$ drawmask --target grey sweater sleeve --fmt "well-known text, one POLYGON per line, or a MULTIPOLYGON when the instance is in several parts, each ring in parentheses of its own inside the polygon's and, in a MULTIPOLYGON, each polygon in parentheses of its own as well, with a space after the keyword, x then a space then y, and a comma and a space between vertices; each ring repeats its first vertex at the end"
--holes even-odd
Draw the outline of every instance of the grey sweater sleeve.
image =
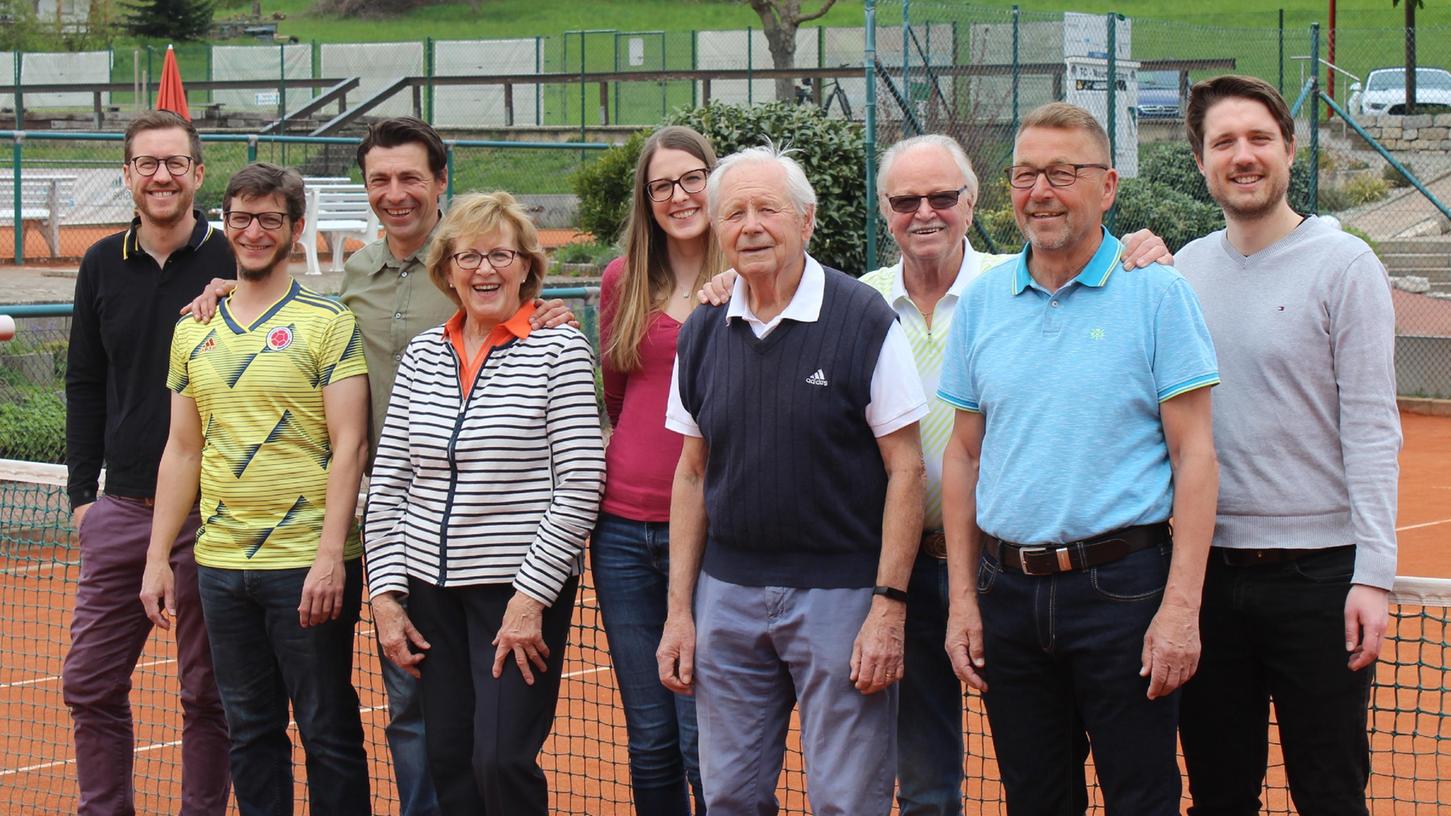
POLYGON ((1389 589, 1395 579, 1398 457, 1402 439, 1397 405, 1394 354, 1395 317, 1386 271, 1369 249, 1353 259, 1343 274, 1335 277, 1327 294, 1335 378, 1339 395, 1341 445, 1356 548, 1356 563, 1352 582, 1389 589))

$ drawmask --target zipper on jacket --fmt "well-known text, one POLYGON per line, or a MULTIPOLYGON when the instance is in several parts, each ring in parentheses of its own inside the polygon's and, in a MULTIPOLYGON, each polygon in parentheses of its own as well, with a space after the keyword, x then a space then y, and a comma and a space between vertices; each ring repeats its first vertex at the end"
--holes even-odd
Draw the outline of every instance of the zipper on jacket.
MULTIPOLYGON (((480 389, 480 381, 495 350, 513 345, 513 341, 490 348, 475 374, 474 380, 470 385, 467 395, 462 397, 460 409, 456 418, 446 451, 450 472, 450 482, 439 533, 439 566, 437 586, 441 588, 446 585, 448 566, 446 545, 451 514, 458 483, 458 467, 456 457, 456 446, 470 402, 480 389)), ((452 379, 456 381, 463 364, 452 344, 448 342, 448 348, 455 365, 452 379)))

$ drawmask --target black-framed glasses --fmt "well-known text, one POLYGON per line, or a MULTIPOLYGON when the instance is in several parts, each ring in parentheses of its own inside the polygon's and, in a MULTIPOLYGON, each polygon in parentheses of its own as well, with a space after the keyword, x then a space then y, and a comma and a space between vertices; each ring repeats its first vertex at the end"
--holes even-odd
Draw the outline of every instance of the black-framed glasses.
POLYGON ((921 201, 925 198, 932 210, 947 210, 957 205, 961 195, 966 189, 966 185, 955 190, 947 190, 930 193, 926 195, 913 195, 889 196, 887 200, 891 209, 895 212, 904 214, 916 212, 920 207, 921 201))
POLYGON ((1060 188, 1072 186, 1080 176, 1082 170, 1089 169, 1108 170, 1109 166, 1102 163, 1059 163, 1040 168, 1029 165, 1012 165, 1005 170, 1010 186, 1016 189, 1030 189, 1035 185, 1039 175, 1043 175, 1051 187, 1060 188))
POLYGON ((449 257, 459 268, 469 272, 479 269, 486 260, 491 267, 497 270, 509 267, 520 253, 516 250, 497 248, 483 254, 473 250, 467 250, 453 254, 449 257))
POLYGON ((665 201, 672 197, 674 187, 678 184, 685 194, 696 194, 705 188, 709 173, 706 168, 699 168, 688 172, 674 179, 667 179, 663 178, 646 181, 646 191, 651 199, 658 202, 665 201))
POLYGON ((166 157, 142 156, 135 156, 130 159, 130 163, 135 171, 143 176, 154 176, 160 167, 164 165, 170 175, 175 176, 184 174, 193 166, 194 158, 188 155, 175 155, 166 157))
POLYGON ((238 231, 244 231, 249 228, 254 219, 266 230, 278 230, 286 223, 287 214, 280 212, 260 212, 256 213, 241 211, 229 211, 224 214, 224 222, 228 228, 238 231))

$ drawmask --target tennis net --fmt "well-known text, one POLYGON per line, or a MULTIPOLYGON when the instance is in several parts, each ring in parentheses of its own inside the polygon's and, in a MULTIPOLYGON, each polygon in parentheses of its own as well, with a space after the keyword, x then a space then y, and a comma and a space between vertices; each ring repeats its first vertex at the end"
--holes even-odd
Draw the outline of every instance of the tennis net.
MULTIPOLYGON (((6 636, 0 643, 0 713, 6 738, 0 742, 0 798, 5 812, 27 815, 74 813, 76 796, 69 715, 63 702, 60 676, 79 564, 70 529, 62 466, 0 460, 0 616, 6 636)), ((1372 713, 1373 774, 1369 791, 1374 814, 1433 813, 1451 799, 1451 720, 1444 716, 1448 691, 1448 609, 1451 604, 1451 580, 1403 578, 1396 583, 1390 641, 1379 666, 1372 713)), ((624 722, 594 595, 586 575, 577 602, 555 727, 541 759, 550 780, 552 812, 595 816, 632 813, 624 722)), ((174 811, 180 782, 180 721, 173 647, 167 633, 153 633, 134 675, 133 712, 136 723, 135 783, 138 812, 158 813, 174 811)), ((397 813, 397 800, 384 733, 388 713, 367 607, 356 638, 355 682, 362 702, 375 813, 397 813)), ((965 697, 964 725, 968 748, 966 794, 977 812, 989 814, 1005 812, 980 697, 965 697)), ((785 813, 809 812, 795 726, 779 791, 785 813)), ((1293 813, 1278 752, 1272 743, 1265 813, 1293 813)), ((301 746, 294 750, 297 777, 303 778, 301 746)), ((305 786, 298 784, 299 812, 305 814, 305 786)))

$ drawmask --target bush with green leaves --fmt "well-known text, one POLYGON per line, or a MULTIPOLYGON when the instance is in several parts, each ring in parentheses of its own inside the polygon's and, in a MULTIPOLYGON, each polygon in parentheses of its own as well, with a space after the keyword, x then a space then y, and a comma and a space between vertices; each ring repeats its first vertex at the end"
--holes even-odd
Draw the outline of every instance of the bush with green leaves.
POLYGON ((1141 177, 1121 180, 1118 188, 1114 231, 1119 235, 1124 235, 1146 228, 1160 236, 1172 252, 1177 252, 1185 243, 1224 227, 1223 215, 1217 205, 1202 202, 1190 194, 1164 184, 1141 177))
MULTIPOLYGON (((712 104, 692 110, 676 110, 662 124, 688 125, 706 136, 722 158, 743 148, 764 145, 766 140, 795 149, 792 155, 802 165, 817 194, 816 229, 810 244, 810 253, 825 264, 859 275, 865 266, 865 242, 863 234, 866 215, 864 134, 859 124, 829 117, 815 106, 773 103, 751 106, 712 104)), ((618 236, 628 211, 633 170, 645 137, 639 133, 625 144, 606 152, 574 175, 575 192, 579 197, 580 226, 604 241, 618 236)))
POLYGON ((650 131, 642 131, 633 135, 624 143, 603 152, 575 172, 571 180, 574 191, 578 198, 578 226, 593 235, 597 241, 609 243, 621 237, 622 229, 628 216, 633 184, 634 167, 650 131))
POLYGON ((55 388, 39 387, 3 388, 4 399, 0 401, 0 459, 13 459, 38 462, 59 463, 64 462, 65 440, 65 406, 59 393, 55 388))

